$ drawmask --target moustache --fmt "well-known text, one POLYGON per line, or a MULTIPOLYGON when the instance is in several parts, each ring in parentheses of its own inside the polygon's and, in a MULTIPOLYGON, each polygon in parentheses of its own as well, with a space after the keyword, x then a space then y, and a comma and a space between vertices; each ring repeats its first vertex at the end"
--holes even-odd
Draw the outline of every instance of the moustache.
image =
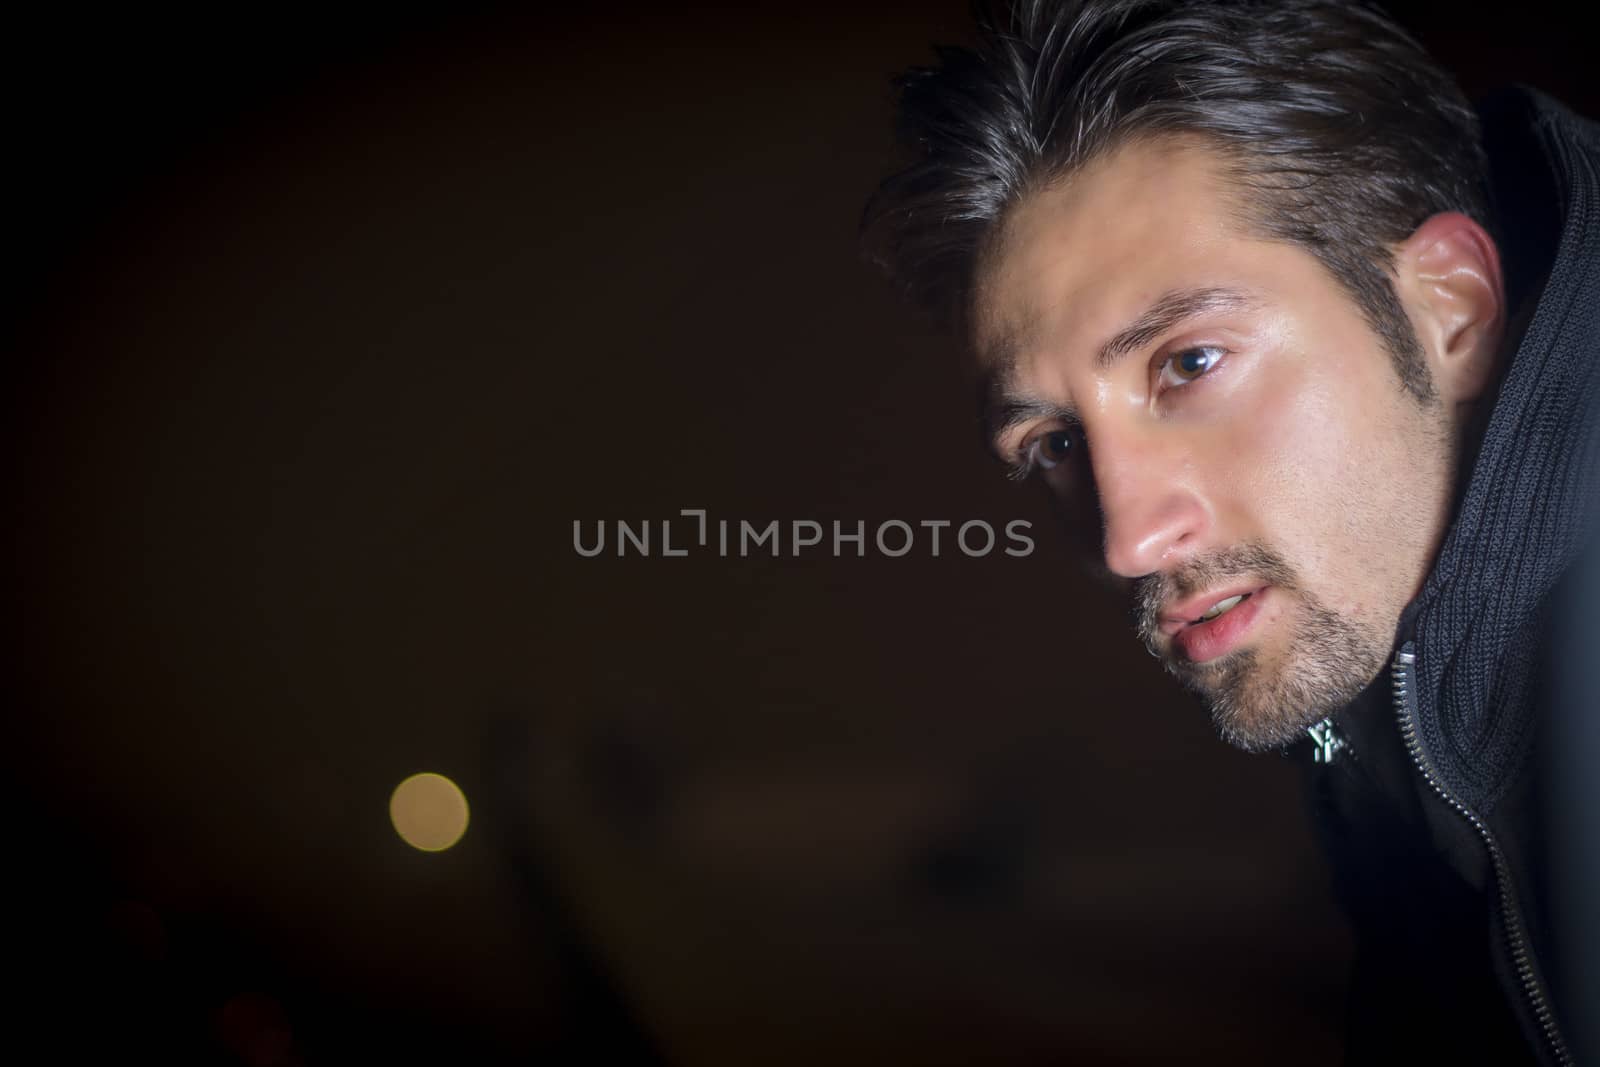
POLYGON ((1194 595, 1207 589, 1238 578, 1247 578, 1288 590, 1298 588, 1298 578, 1293 568, 1283 556, 1262 542, 1247 542, 1238 546, 1185 561, 1169 571, 1153 573, 1136 579, 1133 586, 1135 626, 1139 637, 1151 654, 1159 656, 1160 650, 1156 640, 1163 606, 1175 600, 1194 595))

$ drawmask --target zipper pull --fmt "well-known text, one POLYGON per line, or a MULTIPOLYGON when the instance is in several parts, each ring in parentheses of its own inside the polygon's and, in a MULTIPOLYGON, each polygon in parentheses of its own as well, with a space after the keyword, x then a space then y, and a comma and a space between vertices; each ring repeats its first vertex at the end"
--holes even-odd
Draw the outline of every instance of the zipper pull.
POLYGON ((1306 729, 1313 742, 1312 756, 1315 763, 1332 764, 1338 755, 1348 747, 1346 740, 1339 733, 1331 715, 1306 729))

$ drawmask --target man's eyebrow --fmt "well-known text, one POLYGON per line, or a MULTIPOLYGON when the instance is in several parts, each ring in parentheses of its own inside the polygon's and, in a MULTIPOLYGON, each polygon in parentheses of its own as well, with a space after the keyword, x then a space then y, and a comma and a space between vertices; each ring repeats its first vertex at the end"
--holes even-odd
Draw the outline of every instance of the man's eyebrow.
POLYGON ((1097 355, 1096 365, 1099 370, 1107 369, 1122 357, 1149 344, 1161 335, 1188 318, 1208 312, 1239 309, 1256 305, 1256 300, 1244 290, 1231 287, 1200 287, 1171 290, 1164 294, 1146 310, 1102 345, 1097 355))
MULTIPOLYGON (((1019 339, 1033 331, 1005 334, 994 348, 990 369, 980 383, 981 424, 986 446, 992 448, 1004 436, 1019 425, 1046 418, 1056 418, 1071 424, 1079 421, 1074 409, 1018 391, 1014 382, 1023 347, 1019 339)), ((1169 290, 1132 321, 1101 345, 1096 357, 1097 369, 1106 370, 1121 358, 1145 346, 1188 318, 1204 313, 1257 306, 1258 300, 1245 290, 1234 287, 1195 287, 1169 290)))
POLYGON ((1040 420, 1054 418, 1071 425, 1078 424, 1077 414, 1071 409, 1047 399, 1006 393, 1004 381, 997 377, 987 377, 981 387, 982 401, 981 427, 984 447, 994 451, 1000 440, 1017 427, 1040 420))

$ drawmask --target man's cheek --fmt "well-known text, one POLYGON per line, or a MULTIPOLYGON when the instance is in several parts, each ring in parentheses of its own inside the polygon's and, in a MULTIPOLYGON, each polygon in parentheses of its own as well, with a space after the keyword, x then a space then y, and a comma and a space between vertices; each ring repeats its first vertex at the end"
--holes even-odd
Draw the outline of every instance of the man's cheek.
POLYGON ((1280 402, 1269 407, 1270 417, 1263 421, 1260 431, 1264 447, 1276 442, 1275 457, 1284 477, 1303 485, 1307 491, 1320 495, 1331 505, 1343 500, 1342 488, 1357 462, 1360 443, 1347 408, 1349 399, 1332 383, 1321 378, 1306 376, 1282 392, 1280 402))
POLYGON ((1359 479, 1360 448, 1346 420, 1339 418, 1335 397, 1308 381, 1274 381, 1250 406, 1250 415, 1239 420, 1229 445, 1230 463, 1236 472, 1242 506, 1248 508, 1263 537, 1281 551, 1291 554, 1302 567, 1318 567, 1324 554, 1336 550, 1328 535, 1328 523, 1338 523, 1351 502, 1349 490, 1353 479, 1359 479))

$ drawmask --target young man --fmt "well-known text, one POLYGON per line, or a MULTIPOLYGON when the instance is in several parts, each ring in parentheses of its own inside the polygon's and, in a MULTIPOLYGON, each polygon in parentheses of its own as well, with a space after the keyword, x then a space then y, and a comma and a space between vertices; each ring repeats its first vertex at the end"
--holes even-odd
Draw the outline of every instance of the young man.
POLYGON ((976 353, 992 447, 1017 477, 1042 480, 1105 570, 1131 586, 1140 637, 1166 668, 1204 697, 1224 738, 1254 752, 1310 740, 1314 806, 1361 941, 1349 1037, 1352 1060, 1411 1056, 1571 1062, 1583 962, 1563 932, 1571 880, 1549 861, 1570 843, 1545 817, 1553 764, 1542 757, 1552 724, 1588 709, 1557 652, 1590 632, 1574 575, 1591 528, 1593 365, 1600 338, 1600 129, 1533 90, 1508 90, 1475 109, 1412 39, 1374 8, 1344 2, 1064 1, 984 16, 977 50, 943 50, 940 65, 902 78, 901 131, 915 158, 868 205, 868 247, 914 296, 950 315, 976 353))

